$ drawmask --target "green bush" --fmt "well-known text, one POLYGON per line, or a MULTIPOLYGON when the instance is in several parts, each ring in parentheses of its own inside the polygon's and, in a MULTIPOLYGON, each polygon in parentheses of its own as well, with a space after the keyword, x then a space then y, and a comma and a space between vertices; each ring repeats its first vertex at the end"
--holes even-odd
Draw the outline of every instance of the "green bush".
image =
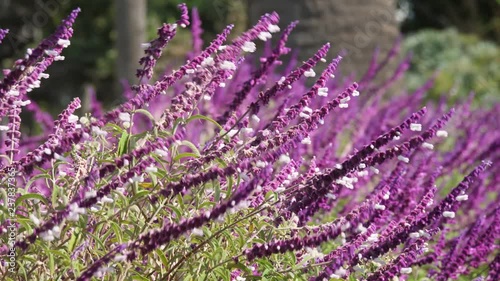
POLYGON ((470 92, 474 92, 476 96, 476 101, 487 103, 499 98, 498 92, 500 88, 500 49, 493 43, 479 40, 475 36, 460 34, 455 30, 451 29, 443 31, 425 30, 407 37, 404 43, 404 50, 413 52, 412 64, 406 77, 407 83, 411 89, 416 89, 437 70, 438 74, 435 86, 430 92, 429 97, 436 100, 444 93, 449 96, 448 102, 453 102, 456 98, 467 96, 470 92))

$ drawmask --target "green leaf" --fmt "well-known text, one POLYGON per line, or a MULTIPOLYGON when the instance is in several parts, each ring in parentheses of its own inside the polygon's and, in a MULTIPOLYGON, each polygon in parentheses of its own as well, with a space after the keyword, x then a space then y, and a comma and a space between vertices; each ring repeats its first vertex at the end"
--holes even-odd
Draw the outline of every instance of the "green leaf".
POLYGON ((128 150, 128 145, 130 136, 125 130, 124 132, 123 130, 122 135, 118 143, 117 152, 118 156, 120 156, 126 154, 128 150))
POLYGON ((180 153, 176 155, 173 159, 173 162, 175 162, 183 158, 189 157, 198 158, 199 156, 198 154, 194 153, 187 152, 185 153, 180 153))
POLYGON ((74 231, 71 235, 70 240, 69 240, 67 245, 68 249, 68 252, 73 252, 76 247, 77 242, 80 234, 80 232, 74 231))
POLYGON ((112 130, 118 133, 118 134, 124 132, 122 131, 126 131, 123 128, 117 125, 112 123, 108 123, 107 125, 106 123, 106 126, 111 127, 112 130))
POLYGON ((158 249, 155 250, 157 251, 155 251, 159 257, 161 261, 165 268, 166 269, 170 268, 169 267, 169 264, 167 259, 165 255, 162 250, 158 249))
POLYGON ((153 124, 155 123, 155 119, 153 115, 148 111, 144 109, 137 109, 133 112, 135 113, 139 113, 144 115, 149 118, 152 122, 153 124))
POLYGON ((201 155, 197 147, 192 143, 186 140, 182 140, 184 141, 181 141, 181 145, 188 146, 193 152, 194 153, 198 156, 200 156, 201 155))
POLYGON ((140 190, 142 191, 138 191, 131 199, 130 202, 134 202, 150 193, 150 191, 148 190, 140 190))
POLYGON ((190 117, 186 120, 186 124, 190 123, 192 121, 202 119, 200 120, 204 120, 214 124, 215 125, 221 130, 223 130, 223 127, 214 120, 208 117, 201 115, 197 114, 190 117))
POLYGON ((229 265, 229 269, 231 269, 236 268, 234 269, 239 269, 247 273, 248 274, 252 274, 252 271, 247 267, 243 264, 238 262, 239 263, 232 263, 229 265))
POLYGON ((110 221, 110 225, 112 229, 113 228, 114 233, 119 243, 122 243, 123 241, 122 235, 122 231, 117 223, 113 221, 110 221))
POLYGON ((57 206, 57 199, 59 198, 57 198, 59 194, 59 187, 55 184, 54 184, 52 192, 51 200, 52 206, 57 206))
POLYGON ((220 188, 220 183, 217 181, 215 181, 214 186, 214 198, 215 202, 219 202, 220 198, 221 189, 220 188))
POLYGON ((146 281, 150 281, 150 279, 142 276, 140 275, 133 275, 132 278, 132 280, 146 281))
POLYGON ((49 260, 49 264, 50 272, 51 276, 53 276, 55 271, 55 267, 54 256, 51 251, 48 252, 49 260))
POLYGON ((33 199, 39 200, 44 202, 47 206, 48 202, 48 200, 43 196, 39 194, 29 193, 30 194, 25 194, 18 197, 16 200, 15 204, 16 208, 20 205, 21 202, 26 200, 33 199))

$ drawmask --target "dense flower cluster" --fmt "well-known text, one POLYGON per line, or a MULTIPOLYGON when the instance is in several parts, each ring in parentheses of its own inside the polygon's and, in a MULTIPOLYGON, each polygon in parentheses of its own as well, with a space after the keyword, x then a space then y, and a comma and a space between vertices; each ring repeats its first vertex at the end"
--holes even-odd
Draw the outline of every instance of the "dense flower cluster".
MULTIPOLYGON (((273 49, 269 39, 281 30, 277 13, 266 14, 249 30, 227 43, 230 25, 203 50, 201 22, 195 9, 190 17, 186 5, 180 4, 180 19, 174 24, 164 24, 158 29, 157 38, 145 44, 136 85, 123 84, 126 102, 106 113, 92 92, 90 112, 81 112, 80 98, 75 98, 55 120, 27 97, 28 93, 40 87, 50 64, 63 59, 62 50, 69 46, 79 8, 65 18, 56 32, 3 73, 0 83, 0 173, 3 187, 16 186, 16 192, 2 192, 0 220, 2 273, 9 276, 35 274, 44 280, 88 280, 118 275, 121 281, 136 277, 142 280, 244 280, 252 276, 275 280, 408 280, 415 270, 433 280, 453 280, 465 275, 468 280, 499 280, 500 204, 498 200, 500 177, 495 165, 500 160, 499 103, 486 108, 474 108, 471 97, 449 110, 445 100, 421 107, 425 92, 432 87, 432 78, 416 92, 383 97, 408 68, 410 56, 403 59, 390 77, 382 81, 376 77, 399 52, 399 41, 382 61, 376 52, 367 72, 359 79, 334 76, 337 69, 342 67, 342 56, 326 61, 330 43, 324 45, 306 61, 299 64, 293 56, 284 60, 291 50, 285 46, 297 22, 287 25, 273 49), (175 37, 178 27, 186 28, 192 23, 193 45, 186 64, 160 75, 154 69, 166 45, 175 37), (35 137, 21 134, 21 110, 31 111, 44 133, 35 137), (251 62, 259 40, 267 44, 257 67, 251 62)), ((9 32, 0 28, 0 42, 9 32)))

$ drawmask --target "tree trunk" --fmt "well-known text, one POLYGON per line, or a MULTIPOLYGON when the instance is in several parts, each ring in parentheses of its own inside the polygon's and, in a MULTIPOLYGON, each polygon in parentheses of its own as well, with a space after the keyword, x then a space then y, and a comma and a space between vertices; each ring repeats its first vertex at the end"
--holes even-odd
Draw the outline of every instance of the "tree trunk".
POLYGON ((263 13, 274 11, 279 12, 282 30, 290 21, 299 20, 299 24, 290 37, 288 45, 299 49, 299 59, 305 60, 309 57, 326 42, 331 42, 330 59, 343 51, 347 52, 344 57, 339 70, 344 74, 350 74, 354 72, 358 78, 365 72, 375 49, 378 46, 382 55, 388 52, 399 34, 399 27, 395 17, 396 5, 395 0, 269 0, 248 0, 248 10, 250 23, 255 23, 263 13))
POLYGON ((140 43, 145 43, 146 15, 146 0, 115 0, 116 22, 117 38, 116 40, 118 53, 116 75, 117 81, 116 85, 120 94, 122 92, 122 88, 119 82, 122 79, 126 79, 129 83, 134 84, 138 83, 138 78, 136 76, 136 71, 139 67, 139 60, 144 54, 140 43))

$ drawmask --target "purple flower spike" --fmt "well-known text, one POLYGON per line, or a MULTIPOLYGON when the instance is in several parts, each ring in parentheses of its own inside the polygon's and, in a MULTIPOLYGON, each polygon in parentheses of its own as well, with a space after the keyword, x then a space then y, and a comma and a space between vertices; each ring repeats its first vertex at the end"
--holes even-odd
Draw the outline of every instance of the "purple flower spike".
POLYGON ((0 42, 1 44, 4 38, 5 38, 9 31, 9 29, 0 29, 0 42))
POLYGON ((189 16, 189 14, 187 6, 185 3, 182 3, 178 5, 179 10, 181 11, 181 15, 179 21, 178 19, 177 24, 181 26, 183 28, 185 28, 190 25, 189 16))
POLYGON ((198 10, 195 6, 192 10, 191 14, 192 20, 191 30, 193 45, 193 49, 191 53, 189 54, 188 58, 191 59, 196 55, 200 54, 202 52, 203 44, 202 33, 203 35, 203 30, 201 26, 201 22, 198 10))
POLYGON ((62 48, 68 45, 69 40, 72 36, 73 33, 72 26, 81 9, 77 8, 71 12, 71 13, 67 18, 63 20, 57 31, 50 36, 42 41, 31 53, 27 58, 16 63, 15 69, 5 76, 2 83, 0 83, 0 99, 3 99, 7 93, 16 82, 21 80, 21 76, 26 73, 28 69, 32 66, 41 58, 45 55, 49 56, 58 55, 62 48))

